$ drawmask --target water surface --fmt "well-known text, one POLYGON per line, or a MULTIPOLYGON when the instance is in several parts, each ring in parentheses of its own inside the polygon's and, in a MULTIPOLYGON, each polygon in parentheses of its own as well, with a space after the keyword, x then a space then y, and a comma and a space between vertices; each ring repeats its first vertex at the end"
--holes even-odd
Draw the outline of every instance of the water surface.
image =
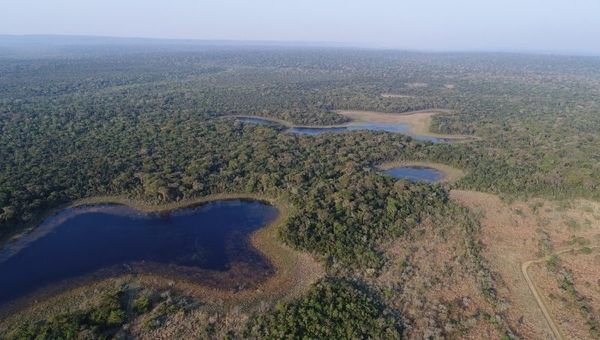
POLYGON ((385 174, 397 179, 406 179, 412 182, 424 182, 431 183, 439 181, 444 178, 444 173, 438 170, 432 168, 419 166, 404 166, 402 167, 398 167, 385 170, 385 174))
MULTIPOLYGON (((380 131, 410 135, 410 126, 407 124, 395 124, 368 122, 353 122, 343 125, 330 127, 324 126, 307 127, 297 126, 286 129, 285 132, 299 135, 307 135, 311 136, 329 133, 338 133, 352 131, 380 131)), ((265 119, 252 117, 245 117, 236 119, 243 123, 271 126, 276 126, 281 125, 276 122, 265 119)), ((434 143, 444 143, 449 141, 445 139, 424 135, 411 135, 412 138, 419 141, 426 141, 434 143)))
POLYGON ((410 130, 409 126, 405 124, 391 124, 363 122, 355 122, 344 125, 332 127, 294 127, 289 129, 288 132, 303 135, 314 135, 326 133, 336 133, 350 131, 358 131, 362 130, 375 131, 382 131, 396 133, 408 134, 410 130))
MULTIPOLYGON (((158 271, 184 275, 201 280, 213 272, 227 272, 233 267, 241 267, 248 273, 271 273, 271 264, 249 243, 249 234, 274 220, 278 216, 277 208, 257 201, 232 200, 211 202, 201 206, 164 213, 144 213, 122 205, 98 205, 69 208, 49 218, 31 234, 11 245, 0 253, 0 305, 56 283, 97 272, 108 271, 112 273, 158 271)), ((214 285, 231 287, 232 283, 212 280, 214 285)))

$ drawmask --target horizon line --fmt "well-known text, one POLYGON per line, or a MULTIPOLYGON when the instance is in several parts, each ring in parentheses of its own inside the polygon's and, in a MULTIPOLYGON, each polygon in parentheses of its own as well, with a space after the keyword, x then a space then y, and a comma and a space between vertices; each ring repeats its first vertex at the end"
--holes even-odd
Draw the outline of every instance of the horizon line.
MULTIPOLYGON (((563 50, 547 50, 504 48, 490 48, 486 49, 466 48, 447 49, 443 48, 415 48, 356 42, 324 41, 314 40, 284 40, 225 39, 196 38, 178 37, 160 37, 138 36, 118 36, 86 34, 52 34, 38 33, 8 34, 0 33, 0 38, 66 38, 89 39, 135 40, 151 42, 192 43, 220 43, 229 44, 235 47, 235 44, 260 46, 261 44, 273 47, 309 47, 342 48, 405 52, 426 53, 442 53, 457 54, 464 53, 483 54, 487 53, 494 54, 516 54, 531 55, 585 57, 600 57, 600 52, 563 50)), ((73 42, 74 45, 83 42, 73 42)), ((0 39, 0 47, 2 42, 0 39)))

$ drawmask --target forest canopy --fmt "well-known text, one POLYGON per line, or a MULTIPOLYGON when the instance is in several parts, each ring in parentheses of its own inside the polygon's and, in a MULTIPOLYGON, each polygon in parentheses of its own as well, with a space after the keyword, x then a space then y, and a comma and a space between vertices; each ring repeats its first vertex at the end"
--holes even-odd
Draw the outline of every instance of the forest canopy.
MULTIPOLYGON (((477 225, 463 210, 449 207, 449 187, 499 194, 507 200, 531 197, 600 199, 600 58, 497 54, 454 54, 322 48, 204 46, 166 49, 138 48, 94 47, 51 50, 43 56, 0 54, 0 238, 3 242, 38 223, 49 213, 79 199, 98 196, 117 196, 152 204, 174 203, 224 193, 258 194, 280 200, 290 205, 290 215, 280 232, 280 238, 292 247, 310 252, 325 265, 328 277, 312 287, 308 293, 250 321, 242 334, 254 337, 278 337, 289 335, 304 337, 396 338, 405 332, 399 311, 391 312, 380 291, 375 292, 367 283, 390 263, 383 250, 386 241, 400 238, 426 221, 449 214, 461 221, 465 251, 459 258, 476 278, 483 294, 492 306, 501 306, 493 286, 493 278, 479 254, 480 246, 472 237, 477 225), (282 126, 245 124, 232 116, 243 115, 272 118, 299 125, 335 125, 349 121, 335 110, 366 110, 398 114, 425 109, 446 109, 434 117, 429 128, 434 132, 477 136, 468 143, 429 143, 394 133, 358 131, 310 136, 287 134, 282 126), (395 180, 380 173, 375 166, 386 161, 435 161, 462 169, 467 175, 454 184, 429 184, 395 180)), ((131 315, 132 305, 119 293, 107 296, 99 305, 21 328, 13 334, 75 335, 81 332, 112 337, 131 315)), ((502 314, 477 313, 480 318, 489 317, 502 329, 502 314)))

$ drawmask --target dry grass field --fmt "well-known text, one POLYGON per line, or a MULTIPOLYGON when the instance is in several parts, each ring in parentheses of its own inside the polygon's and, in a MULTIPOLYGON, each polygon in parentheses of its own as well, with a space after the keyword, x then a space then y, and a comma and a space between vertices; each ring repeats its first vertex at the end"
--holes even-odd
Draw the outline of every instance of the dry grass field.
POLYGON ((477 339, 485 338, 496 339, 501 338, 501 329, 491 321, 494 310, 478 288, 477 274, 468 264, 464 230, 451 217, 428 220, 402 237, 387 244, 383 247, 388 262, 382 274, 375 282, 389 299, 391 306, 400 310, 406 319, 407 335, 410 339, 441 338, 454 338, 477 339))
MULTIPOLYGON (((498 292, 507 303, 507 315, 512 327, 525 338, 546 339, 553 336, 538 304, 529 288, 521 270, 522 263, 545 257, 567 249, 579 249, 598 245, 600 238, 600 203, 583 200, 567 202, 555 202, 536 199, 525 202, 505 203, 497 196, 477 192, 452 190, 451 197, 482 217, 481 240, 485 246, 483 254, 502 284, 498 292)), ((586 316, 580 311, 582 303, 575 300, 583 300, 592 314, 599 315, 598 301, 600 265, 594 255, 594 249, 590 248, 591 254, 576 254, 566 253, 557 256, 557 268, 549 269, 545 261, 530 266, 532 280, 549 312, 550 316, 558 325, 559 331, 568 338, 593 338, 589 331, 591 326, 584 327, 586 316), (573 281, 575 292, 570 291, 565 285, 563 275, 573 281)))

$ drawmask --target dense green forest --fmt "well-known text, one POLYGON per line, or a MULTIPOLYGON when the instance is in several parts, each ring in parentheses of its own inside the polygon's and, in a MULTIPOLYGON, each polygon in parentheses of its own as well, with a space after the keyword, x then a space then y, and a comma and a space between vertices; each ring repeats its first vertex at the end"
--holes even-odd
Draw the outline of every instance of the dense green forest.
MULTIPOLYGON (((289 336, 324 337, 397 337, 403 334, 396 315, 384 315, 385 307, 369 289, 347 280, 374 274, 386 264, 380 244, 412 229, 427 217, 439 214, 448 203, 448 185, 413 184, 384 177, 373 167, 381 162, 397 160, 429 160, 452 165, 468 173, 455 187, 501 194, 505 199, 528 196, 600 198, 600 59, 588 57, 530 56, 506 54, 437 54, 345 49, 211 46, 160 47, 151 46, 127 49, 99 47, 55 49, 39 57, 16 53, 0 54, 0 239, 5 240, 38 223, 46 213, 76 199, 101 195, 116 195, 153 203, 173 202, 220 193, 257 193, 285 200, 294 208, 280 237, 296 248, 311 251, 325 264, 330 275, 340 278, 317 284, 307 295, 253 321, 244 334, 255 337, 289 336), (343 109, 403 112, 435 108, 448 109, 454 112, 434 117, 432 131, 475 135, 481 138, 470 143, 440 144, 413 141, 411 137, 381 132, 355 132, 310 136, 288 135, 281 127, 244 124, 226 115, 266 116, 304 125, 340 124, 348 120, 333 111, 343 109)), ((47 339, 86 332, 111 338, 127 316, 116 295, 101 304, 100 311, 84 311, 21 329, 22 334, 46 334, 47 339)), ((484 264, 477 262, 477 245, 470 241, 474 271, 485 272, 484 264)), ((493 299, 492 284, 482 282, 482 289, 493 299)))
MULTIPOLYGON (((206 49, 194 52, 154 52, 88 57, 72 52, 60 57, 34 59, 4 58, 0 64, 0 127, 1 131, 0 202, 3 235, 9 226, 26 222, 48 207, 71 199, 102 193, 152 194, 150 186, 170 188, 166 200, 212 191, 204 172, 211 178, 225 175, 221 164, 215 159, 189 160, 190 144, 206 139, 193 151, 230 161, 230 157, 213 151, 226 140, 214 141, 200 136, 199 127, 216 115, 233 113, 275 117, 302 124, 330 124, 342 122, 346 119, 333 113, 332 109, 363 109, 397 112, 436 107, 452 109, 457 114, 437 116, 432 127, 436 131, 477 134, 482 140, 467 145, 429 146, 407 156, 440 160, 467 169, 470 175, 461 183, 464 187, 506 194, 599 197, 598 104, 599 61, 593 58, 539 57, 504 55, 434 55, 392 52, 286 49, 206 49), (400 93, 410 97, 384 98, 379 95, 385 92, 400 93), (207 190, 190 189, 195 180, 207 190), (134 174, 156 178, 133 180, 134 174), (200 167, 188 174, 186 166, 200 167), (187 160, 175 159, 174 151, 187 160)), ((394 136, 385 136, 380 148, 393 148, 394 136)), ((256 143, 270 142, 254 138, 256 143)))
POLYGON ((26 324, 11 330, 5 336, 9 339, 73 339, 83 337, 101 339, 106 339, 113 338, 119 332, 119 326, 122 326, 128 318, 124 294, 120 289, 102 296, 99 304, 86 310, 61 314, 39 323, 33 324, 26 324))
POLYGON ((398 326, 400 320, 395 320, 393 315, 385 316, 383 304, 348 282, 329 282, 325 281, 317 284, 306 296, 294 303, 279 307, 275 313, 266 316, 262 316, 252 322, 245 336, 261 338, 282 338, 286 337, 297 338, 334 338, 338 339, 347 338, 366 338, 397 339, 401 338, 401 332, 398 326))

